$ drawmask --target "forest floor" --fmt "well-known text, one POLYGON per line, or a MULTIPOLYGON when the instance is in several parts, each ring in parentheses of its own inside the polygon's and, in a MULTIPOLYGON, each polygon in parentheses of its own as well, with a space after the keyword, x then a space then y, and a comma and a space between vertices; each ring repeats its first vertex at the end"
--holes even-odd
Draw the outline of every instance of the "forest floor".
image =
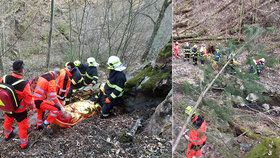
MULTIPOLYGON (((206 133, 208 138, 207 142, 203 150, 206 157, 216 158, 231 157, 244 157, 260 140, 251 137, 252 135, 241 132, 236 127, 232 127, 227 121, 220 120, 216 123, 216 115, 209 114, 211 115, 205 115, 206 121, 208 125, 208 128, 206 133)), ((270 101, 270 109, 277 109, 272 113, 263 113, 263 109, 262 105, 249 105, 245 107, 237 106, 233 108, 226 105, 226 100, 220 96, 222 96, 220 92, 210 90, 206 95, 205 98, 209 99, 213 99, 217 101, 220 107, 225 107, 229 108, 232 116, 232 122, 241 127, 245 127, 251 132, 264 137, 279 137, 280 129, 279 130, 280 120, 280 115, 279 104, 270 101)), ((201 80, 203 80, 204 74, 202 65, 194 66, 191 61, 183 62, 183 55, 181 54, 181 59, 173 59, 172 69, 173 73, 173 140, 177 137, 183 125, 184 121, 181 121, 187 119, 188 115, 184 113, 185 109, 188 105, 194 105, 197 99, 192 96, 200 94, 190 94, 185 85, 187 81, 189 84, 199 86, 201 80)), ((272 69, 270 68, 265 69, 264 73, 260 77, 260 82, 264 85, 266 85, 266 89, 276 92, 280 89, 279 84, 275 81, 280 79, 279 74, 279 65, 272 69)), ((173 153, 174 157, 183 157, 189 142, 183 137, 182 137, 176 152, 173 153)), ((199 113, 205 114, 208 109, 205 107, 199 107, 199 113)), ((192 93, 197 93, 196 90, 191 90, 192 93)), ((212 109, 210 106, 210 112, 212 109)))

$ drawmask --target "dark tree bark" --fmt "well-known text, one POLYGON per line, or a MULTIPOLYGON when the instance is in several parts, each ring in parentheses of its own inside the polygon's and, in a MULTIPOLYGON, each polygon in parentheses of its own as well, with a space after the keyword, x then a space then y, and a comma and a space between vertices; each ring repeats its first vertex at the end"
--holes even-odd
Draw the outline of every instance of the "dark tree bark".
POLYGON ((142 62, 144 62, 147 58, 149 54, 149 52, 151 48, 155 38, 157 34, 161 24, 161 22, 164 17, 165 12, 168 7, 172 2, 173 1, 168 0, 164 0, 164 2, 161 9, 158 17, 154 26, 154 28, 150 39, 145 50, 144 54, 142 56, 142 62))
POLYGON ((54 9, 54 0, 52 0, 51 3, 51 14, 50 25, 50 29, 48 43, 48 52, 47 54, 46 65, 49 70, 50 64, 50 57, 51 49, 52 35, 53 23, 54 9))

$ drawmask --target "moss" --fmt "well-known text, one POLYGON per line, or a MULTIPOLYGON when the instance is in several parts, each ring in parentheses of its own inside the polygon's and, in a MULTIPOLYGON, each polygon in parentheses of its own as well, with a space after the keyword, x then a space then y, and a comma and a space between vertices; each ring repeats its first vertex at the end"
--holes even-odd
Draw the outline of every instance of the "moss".
POLYGON ((262 142, 253 148, 246 156, 246 158, 279 158, 280 152, 280 138, 265 138, 262 142))
POLYGON ((126 91, 130 91, 133 87, 138 86, 141 82, 146 76, 149 77, 149 80, 141 85, 142 86, 142 90, 146 92, 152 92, 155 87, 157 83, 163 79, 167 79, 170 75, 170 71, 166 71, 156 70, 150 66, 148 67, 147 67, 143 70, 140 72, 134 77, 128 81, 127 82, 125 88, 126 91))

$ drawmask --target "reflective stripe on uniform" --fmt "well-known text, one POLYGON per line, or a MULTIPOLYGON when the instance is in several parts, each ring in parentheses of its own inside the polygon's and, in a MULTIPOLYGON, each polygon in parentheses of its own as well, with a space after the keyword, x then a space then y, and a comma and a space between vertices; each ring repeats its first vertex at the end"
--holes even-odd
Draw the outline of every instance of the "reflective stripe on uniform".
POLYGON ((57 96, 57 97, 62 100, 66 97, 63 96, 57 96))
POLYGON ((36 97, 40 98, 44 98, 45 97, 40 94, 36 93, 34 93, 33 96, 36 97))
POLYGON ((78 82, 79 83, 81 83, 84 79, 85 78, 81 78, 78 82))
POLYGON ((109 87, 112 88, 116 89, 117 91, 122 92, 124 90, 122 88, 117 85, 115 85, 111 84, 109 80, 106 81, 108 82, 106 82, 109 87))
POLYGON ((62 92, 66 92, 66 89, 59 88, 61 89, 58 91, 62 92))
POLYGON ((77 84, 75 80, 73 79, 71 79, 72 84, 75 85, 77 84))
POLYGON ((110 96, 114 99, 117 97, 114 93, 111 93, 110 96))
POLYGON ((35 92, 37 90, 42 93, 45 93, 45 90, 44 90, 38 86, 35 87, 35 92))

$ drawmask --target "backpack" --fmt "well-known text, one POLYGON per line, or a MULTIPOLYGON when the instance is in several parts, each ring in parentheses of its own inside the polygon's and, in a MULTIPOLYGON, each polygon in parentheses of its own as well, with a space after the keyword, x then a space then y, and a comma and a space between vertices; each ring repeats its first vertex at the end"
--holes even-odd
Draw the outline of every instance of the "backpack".
POLYGON ((0 110, 4 111, 6 113, 10 113, 10 114, 16 111, 19 106, 20 106, 20 102, 17 96, 16 92, 14 88, 14 86, 24 81, 23 79, 17 81, 10 85, 5 83, 6 76, 4 76, 3 79, 3 83, 0 83, 0 110))

